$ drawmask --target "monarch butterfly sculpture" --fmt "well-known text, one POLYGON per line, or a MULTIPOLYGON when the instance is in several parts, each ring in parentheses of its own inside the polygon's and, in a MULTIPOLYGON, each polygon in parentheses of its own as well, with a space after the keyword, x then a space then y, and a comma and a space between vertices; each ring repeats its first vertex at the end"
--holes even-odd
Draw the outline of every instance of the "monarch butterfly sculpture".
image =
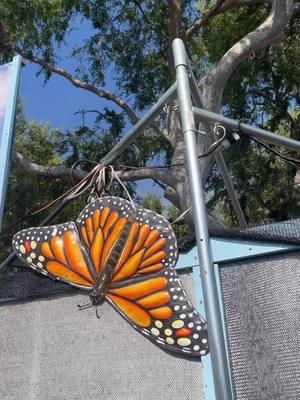
POLYGON ((198 356, 207 354, 208 350, 206 324, 191 304, 175 270, 178 253, 175 235, 168 221, 155 212, 144 209, 134 208, 131 203, 124 199, 115 197, 101 197, 90 203, 84 208, 76 222, 70 222, 52 226, 26 229, 16 234, 13 239, 13 247, 16 254, 32 268, 47 276, 66 282, 76 287, 90 292, 90 305, 98 305, 105 299, 137 330, 163 348, 170 351, 198 356))

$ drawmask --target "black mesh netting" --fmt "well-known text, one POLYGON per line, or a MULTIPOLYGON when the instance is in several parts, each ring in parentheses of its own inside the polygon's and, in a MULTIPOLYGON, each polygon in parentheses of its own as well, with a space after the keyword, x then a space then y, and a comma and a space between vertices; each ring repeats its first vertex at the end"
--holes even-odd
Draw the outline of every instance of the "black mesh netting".
MULTIPOLYGON (((39 298, 55 294, 61 294, 69 292, 77 292, 78 290, 73 288, 66 284, 49 279, 32 271, 26 266, 21 266, 20 260, 16 260, 8 265, 7 265, 0 275, 0 303, 20 301, 39 298)), ((210 227, 210 235, 213 237, 256 241, 277 242, 293 244, 300 244, 300 219, 294 219, 294 220, 265 225, 247 229, 225 229, 212 225, 210 227)), ((180 241, 179 248, 183 253, 195 245, 195 239, 192 235, 180 241)))
POLYGON ((229 264, 220 265, 220 274, 229 345, 231 357, 232 373, 238 400, 300 400, 300 370, 299 366, 300 350, 300 301, 300 253, 298 251, 233 262, 229 264))
MULTIPOLYGON (((259 241, 283 243, 292 244, 296 245, 300 244, 300 219, 292 219, 294 220, 280 222, 266 225, 257 226, 252 228, 245 229, 231 228, 233 229, 220 228, 217 226, 211 226, 209 230, 211 237, 214 237, 228 239, 236 239, 254 241, 259 241)), ((195 237, 191 234, 179 243, 179 246, 182 252, 187 251, 193 246, 196 245, 195 237)))
MULTIPOLYGON (((11 304, 1 308, 0 317, 1 334, 0 371, 0 400, 155 400, 159 399, 170 400, 177 398, 188 400, 203 400, 202 365, 198 358, 194 360, 176 356, 159 348, 134 329, 106 302, 99 307, 99 320, 95 314, 95 308, 90 308, 79 313, 76 304, 82 304, 87 301, 85 293, 78 293, 70 298, 66 296, 52 297, 39 301, 11 304)), ((193 283, 192 274, 185 274, 180 276, 187 292, 193 302, 193 283)))

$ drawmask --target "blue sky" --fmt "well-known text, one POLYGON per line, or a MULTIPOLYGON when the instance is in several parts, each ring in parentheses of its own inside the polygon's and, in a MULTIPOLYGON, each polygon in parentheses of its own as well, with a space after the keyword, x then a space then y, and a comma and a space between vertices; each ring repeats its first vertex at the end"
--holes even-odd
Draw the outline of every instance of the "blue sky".
MULTIPOLYGON (((28 63, 22 70, 21 74, 20 95, 22 99, 25 115, 28 120, 35 120, 43 124, 48 123, 54 128, 59 128, 62 130, 73 129, 81 124, 81 116, 73 114, 80 109, 96 109, 101 111, 105 106, 109 106, 119 110, 113 103, 100 98, 93 94, 81 89, 76 88, 67 80, 59 75, 53 74, 50 80, 45 85, 43 74, 36 76, 40 69, 36 64, 28 63)), ((82 44, 84 37, 91 33, 91 28, 88 26, 81 26, 79 30, 75 30, 68 36, 66 45, 61 47, 60 56, 60 60, 57 64, 57 66, 64 68, 69 72, 73 73, 77 63, 69 57, 69 53, 76 44, 82 44)), ((144 195, 150 192, 161 193, 161 189, 157 185, 153 185, 151 180, 139 182, 138 186, 139 194, 144 195)), ((112 92, 117 92, 111 75, 108 75, 105 89, 112 92)), ((94 114, 88 114, 86 118, 86 124, 93 127, 94 114)))
MULTIPOLYGON (((78 89, 73 86, 66 79, 54 74, 48 83, 44 84, 44 79, 42 75, 36 76, 39 69, 37 65, 29 64, 22 68, 20 95, 23 101, 24 111, 27 119, 39 121, 41 123, 49 123, 53 128, 72 129, 79 126, 81 121, 80 116, 73 114, 80 109, 88 109, 92 108, 101 110, 108 103, 104 100, 100 99, 95 95, 84 90, 78 89)), ((92 125, 92 116, 89 121, 92 125)))
MULTIPOLYGON (((22 70, 20 94, 23 100, 25 114, 28 119, 33 119, 43 123, 49 122, 52 128, 73 129, 80 124, 80 115, 74 116, 74 112, 83 109, 95 108, 101 111, 104 107, 109 105, 114 107, 113 103, 110 103, 103 99, 98 98, 97 96, 84 90, 76 88, 67 80, 59 75, 53 74, 50 80, 44 85, 44 75, 35 76, 41 70, 37 64, 28 63, 22 70)), ((75 46, 83 45, 85 38, 92 34, 93 30, 87 22, 83 23, 79 21, 75 21, 73 30, 66 37, 65 44, 60 46, 59 53, 59 60, 56 65, 65 69, 69 72, 73 74, 77 65, 77 60, 72 59, 69 55, 75 46)), ((107 74, 107 85, 105 89, 112 91, 116 90, 112 77, 107 74)), ((93 120, 91 115, 90 124, 93 120)))

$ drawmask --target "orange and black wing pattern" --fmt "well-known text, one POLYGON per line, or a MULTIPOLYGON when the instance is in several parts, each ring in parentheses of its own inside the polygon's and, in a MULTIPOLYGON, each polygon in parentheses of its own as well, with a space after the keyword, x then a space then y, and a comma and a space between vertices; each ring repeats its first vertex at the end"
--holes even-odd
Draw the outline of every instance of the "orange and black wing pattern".
POLYGON ((88 205, 82 212, 77 221, 78 227, 88 252, 95 266, 95 260, 101 260, 99 264, 100 269, 105 267, 105 260, 116 242, 119 234, 119 228, 123 226, 122 218, 128 219, 133 216, 131 229, 125 244, 119 256, 112 281, 111 287, 106 296, 107 301, 116 308, 119 313, 132 324, 134 328, 165 349, 195 356, 205 355, 208 351, 206 324, 192 305, 182 285, 175 269, 178 253, 175 235, 168 221, 158 214, 152 211, 144 209, 133 209, 130 203, 126 200, 114 197, 103 197, 88 205), (96 240, 97 236, 106 244, 107 248, 96 240), (98 251, 92 251, 98 242, 98 251))
POLYGON ((84 245, 97 273, 105 266, 105 262, 117 241, 127 220, 131 218, 132 225, 125 244, 119 256, 113 279, 113 283, 119 282, 129 278, 146 275, 174 267, 178 257, 178 253, 175 235, 168 222, 160 215, 154 212, 144 209, 134 209, 130 203, 125 199, 114 197, 102 197, 84 208, 76 222, 84 245))
POLYGON ((101 201, 97 201, 85 207, 79 217, 77 223, 71 222, 50 226, 25 229, 14 235, 12 243, 15 253, 33 269, 43 274, 68 283, 79 288, 91 290, 94 285, 97 275, 104 266, 107 258, 114 246, 129 216, 133 211, 125 200, 121 199, 125 206, 126 215, 120 207, 115 207, 114 202, 110 202, 110 198, 106 198, 107 206, 103 207, 101 201))
POLYGON ((71 222, 52 226, 31 228, 23 230, 14 235, 12 243, 15 253, 33 269, 43 274, 68 283, 79 288, 90 290, 93 286, 96 276, 95 271, 91 263, 88 255, 82 243, 75 223, 71 222))
POLYGON ((206 324, 191 304, 175 270, 178 253, 175 235, 169 223, 160 215, 152 211, 135 208, 126 200, 115 197, 102 197, 87 205, 80 214, 77 221, 53 226, 26 229, 16 234, 13 239, 13 247, 17 255, 27 262, 29 266, 41 273, 68 283, 79 288, 90 290, 94 287, 97 276, 105 267, 108 259, 113 252, 116 260, 111 286, 106 295, 106 299, 134 328, 166 350, 198 356, 207 354, 208 350, 206 324), (126 228, 128 233, 121 247, 119 238, 126 228))
POLYGON ((134 216, 134 210, 128 201, 120 198, 112 197, 103 197, 92 202, 85 207, 80 214, 76 222, 81 237, 81 241, 90 259, 96 274, 98 274, 105 266, 107 260, 118 240, 129 219, 132 220, 134 216))
POLYGON ((132 280, 114 285, 109 291, 106 296, 107 300, 118 310, 120 314, 132 324, 134 328, 163 348, 170 351, 187 354, 194 356, 205 356, 208 352, 208 345, 206 324, 192 305, 181 283, 179 278, 175 272, 167 271, 157 273, 147 277, 139 277, 132 280))

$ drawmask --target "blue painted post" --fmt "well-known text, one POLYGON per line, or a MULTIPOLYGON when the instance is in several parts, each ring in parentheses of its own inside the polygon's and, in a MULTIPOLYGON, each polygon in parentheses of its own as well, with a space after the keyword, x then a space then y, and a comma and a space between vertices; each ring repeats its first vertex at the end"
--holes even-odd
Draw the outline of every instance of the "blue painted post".
POLYGON ((12 69, 9 86, 8 96, 4 118, 4 121, 2 133, 0 137, 0 228, 1 228, 3 217, 5 201, 11 161, 12 148, 14 132, 15 118, 18 97, 21 65, 22 61, 21 56, 14 56, 12 63, 12 69))
MULTIPOLYGON (((212 366, 210 352, 209 354, 201 358, 203 379, 203 384, 204 400, 216 400, 216 396, 214 386, 213 370, 212 366)), ((201 281, 200 272, 200 266, 198 265, 192 267, 193 274, 193 278, 195 294, 195 305, 197 310, 198 310, 202 317, 206 319, 206 314, 204 305, 204 301, 201 281)))

